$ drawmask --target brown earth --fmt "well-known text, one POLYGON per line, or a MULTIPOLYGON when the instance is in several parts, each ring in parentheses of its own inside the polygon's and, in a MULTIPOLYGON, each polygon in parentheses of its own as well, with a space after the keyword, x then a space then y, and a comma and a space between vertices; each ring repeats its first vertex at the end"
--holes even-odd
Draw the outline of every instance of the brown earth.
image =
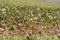
POLYGON ((41 25, 36 25, 37 27, 26 24, 22 24, 20 23, 17 25, 16 26, 14 29, 15 30, 10 30, 10 29, 6 27, 4 28, 0 28, 0 34, 9 35, 14 36, 12 35, 16 35, 20 36, 18 35, 23 36, 27 36, 36 35, 40 35, 40 36, 44 34, 49 35, 56 35, 60 34, 60 24, 56 25, 47 26, 40 24, 41 25))

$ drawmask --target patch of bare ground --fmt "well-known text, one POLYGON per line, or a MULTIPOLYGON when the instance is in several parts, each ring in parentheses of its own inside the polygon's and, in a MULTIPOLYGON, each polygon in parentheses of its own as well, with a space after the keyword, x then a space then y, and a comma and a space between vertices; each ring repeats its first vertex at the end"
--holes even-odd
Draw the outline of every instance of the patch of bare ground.
POLYGON ((40 35, 40 36, 44 34, 49 35, 56 35, 60 34, 60 24, 52 26, 53 25, 50 26, 38 25, 38 27, 33 26, 26 24, 19 24, 15 26, 17 27, 13 29, 15 30, 10 30, 10 29, 6 27, 7 28, 0 28, 0 34, 8 35, 13 36, 13 35, 16 36, 14 35, 21 36, 27 36, 36 35, 40 35))

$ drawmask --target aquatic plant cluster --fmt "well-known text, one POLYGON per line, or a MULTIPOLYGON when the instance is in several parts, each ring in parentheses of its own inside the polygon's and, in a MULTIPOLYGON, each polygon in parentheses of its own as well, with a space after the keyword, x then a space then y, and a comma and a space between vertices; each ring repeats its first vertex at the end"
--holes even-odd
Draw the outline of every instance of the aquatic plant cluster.
POLYGON ((13 27, 14 25, 18 25, 18 23, 24 24, 35 25, 36 26, 41 24, 46 25, 50 25, 59 24, 60 22, 60 9, 58 8, 45 8, 34 6, 36 7, 28 6, 22 7, 18 6, 16 7, 12 7, 8 6, 10 7, 4 6, 0 6, 0 26, 1 28, 3 24, 6 24, 7 27, 13 27))

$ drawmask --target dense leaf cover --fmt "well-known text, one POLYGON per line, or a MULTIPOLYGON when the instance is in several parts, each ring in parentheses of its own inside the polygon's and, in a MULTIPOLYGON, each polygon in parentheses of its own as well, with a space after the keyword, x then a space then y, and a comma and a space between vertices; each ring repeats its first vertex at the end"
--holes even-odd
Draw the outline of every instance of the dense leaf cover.
POLYGON ((40 22, 46 24, 58 24, 60 21, 60 9, 56 8, 58 9, 54 8, 47 8, 33 7, 29 6, 23 7, 18 7, 20 6, 16 7, 0 7, 0 24, 2 24, 6 23, 6 26, 7 24, 9 28, 10 25, 14 25, 18 23, 26 23, 36 25, 34 24, 39 24, 40 22))

